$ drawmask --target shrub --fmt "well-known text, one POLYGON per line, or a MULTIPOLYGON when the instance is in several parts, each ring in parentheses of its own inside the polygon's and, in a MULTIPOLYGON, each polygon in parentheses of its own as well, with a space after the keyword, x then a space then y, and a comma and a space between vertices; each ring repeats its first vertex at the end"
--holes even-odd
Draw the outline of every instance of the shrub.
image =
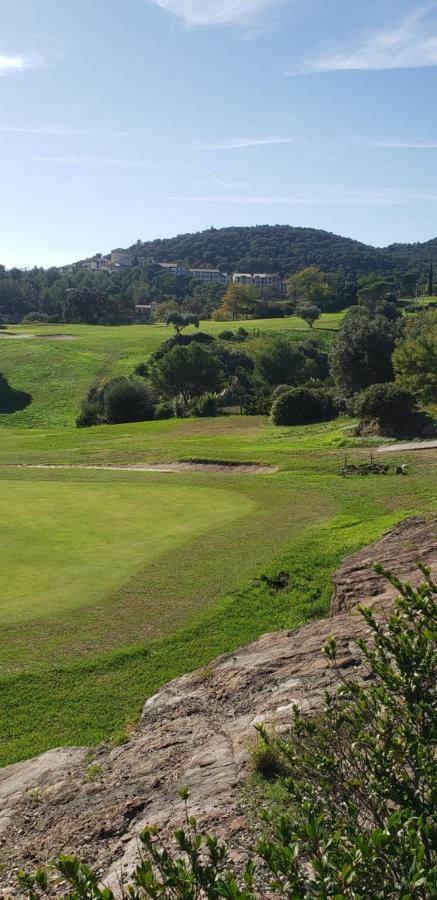
POLYGON ((150 388, 144 383, 129 378, 123 379, 111 379, 106 386, 103 393, 103 407, 105 420, 111 424, 150 420, 154 418, 154 401, 150 388))
POLYGON ((249 749, 252 764, 255 772, 267 781, 275 780, 280 774, 285 774, 285 767, 284 758, 275 741, 270 739, 266 740, 261 734, 258 734, 256 742, 249 749))
POLYGON ((400 386, 392 382, 386 382, 370 386, 355 398, 355 413, 363 418, 377 419, 382 427, 397 430, 407 424, 414 412, 415 404, 414 396, 400 386))
MULTIPOLYGON (((339 682, 337 693, 325 695, 324 708, 319 715, 303 717, 296 705, 292 730, 286 738, 272 736, 261 725, 256 728, 261 739, 258 769, 276 776, 277 763, 283 765, 286 777, 278 776, 284 791, 284 814, 271 817, 271 835, 258 842, 257 851, 265 866, 258 870, 252 860, 234 870, 226 848, 216 838, 197 829, 197 821, 186 814, 187 828, 175 831, 176 852, 169 846, 162 847, 157 829, 149 826, 140 834, 142 856, 129 884, 120 885, 120 893, 135 900, 162 897, 184 900, 228 898, 232 900, 255 900, 271 891, 291 900, 426 900, 434 897, 437 874, 435 813, 436 801, 435 752, 437 682, 436 673, 437 619, 435 609, 437 586, 431 579, 430 570, 419 565, 425 580, 415 589, 384 572, 399 594, 390 613, 380 621, 370 609, 357 608, 370 632, 370 641, 358 641, 367 672, 366 683, 345 677, 333 637, 325 645, 325 655, 339 682)), ((59 873, 70 888, 67 900, 114 900, 112 890, 100 887, 98 876, 75 856, 60 856, 53 865, 59 886, 59 873)), ((48 870, 38 869, 35 874, 19 873, 19 882, 29 900, 51 896, 48 870)), ((183 789, 179 793, 186 805, 190 793, 183 789)))
POLYGON ((106 423, 113 424, 150 420, 154 418, 154 398, 149 385, 132 378, 117 377, 110 380, 102 386, 91 388, 82 405, 82 410, 76 421, 76 427, 84 427, 106 423))
POLYGON ((172 418, 175 416, 174 408, 174 404, 169 401, 161 401, 156 405, 154 418, 158 420, 162 420, 172 418))
POLYGON ((328 390, 318 388, 302 387, 295 387, 281 394, 274 402, 271 409, 271 420, 274 425, 290 425, 305 424, 320 421, 324 421, 334 417, 335 413, 332 395, 328 390))
POLYGON ((273 401, 277 399, 277 398, 290 391, 291 389, 290 385, 288 384, 281 384, 276 386, 271 395, 272 402, 273 401))
POLYGON ((196 417, 214 417, 219 415, 220 411, 218 399, 216 395, 212 393, 205 393, 194 400, 190 406, 190 414, 196 417))
POLYGON ((217 335, 220 340, 230 341, 234 341, 235 335, 233 331, 229 329, 225 329, 225 330, 221 332, 217 335))

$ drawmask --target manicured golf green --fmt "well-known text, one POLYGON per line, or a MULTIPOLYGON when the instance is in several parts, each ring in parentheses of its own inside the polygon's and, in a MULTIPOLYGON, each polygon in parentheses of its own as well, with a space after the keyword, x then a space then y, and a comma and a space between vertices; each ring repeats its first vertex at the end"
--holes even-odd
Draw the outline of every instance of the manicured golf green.
POLYGON ((4 581, 0 599, 0 626, 27 622, 44 617, 58 618, 79 607, 92 605, 118 589, 139 570, 165 554, 202 536, 212 529, 225 529, 227 524, 250 513, 254 505, 250 499, 219 485, 207 488, 191 484, 183 486, 175 479, 157 484, 152 473, 136 479, 136 484, 110 480, 105 482, 50 479, 8 480, 4 485, 0 526, 0 541, 2 548, 2 577, 4 581))

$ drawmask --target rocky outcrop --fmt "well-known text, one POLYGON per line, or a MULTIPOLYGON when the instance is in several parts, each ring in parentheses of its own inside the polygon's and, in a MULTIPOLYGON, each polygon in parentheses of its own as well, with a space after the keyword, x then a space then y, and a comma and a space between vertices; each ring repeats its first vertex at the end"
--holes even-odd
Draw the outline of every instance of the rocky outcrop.
POLYGON ((248 743, 254 739, 254 725, 258 722, 271 723, 279 731, 288 729, 295 702, 308 713, 320 706, 323 691, 332 685, 332 675, 321 653, 321 646, 329 634, 334 634, 338 645, 339 664, 343 671, 365 678, 356 650, 356 640, 365 633, 363 621, 349 611, 356 601, 386 602, 391 598, 385 582, 373 573, 371 565, 375 559, 412 581, 415 576, 414 560, 419 557, 437 571, 436 522, 428 523, 422 518, 409 519, 368 548, 346 559, 336 572, 334 602, 337 613, 331 618, 307 625, 298 631, 268 634, 253 643, 216 659, 210 666, 165 685, 145 705, 139 727, 128 743, 116 748, 101 747, 92 752, 83 747, 51 751, 33 760, 0 770, 0 842, 5 868, 0 878, 6 893, 20 896, 14 886, 14 868, 43 861, 61 851, 76 850, 84 858, 101 868, 105 879, 114 884, 119 871, 131 871, 137 857, 137 833, 146 823, 158 823, 166 833, 182 822, 185 814, 177 795, 178 788, 190 787, 190 813, 197 816, 203 825, 230 840, 237 856, 244 839, 244 818, 240 804, 240 788, 249 770, 248 743))
POLYGON ((436 566, 437 519, 428 520, 422 515, 405 520, 382 536, 379 540, 369 545, 362 550, 347 557, 338 568, 334 576, 334 592, 331 604, 331 615, 350 610, 359 602, 365 601, 367 605, 380 604, 391 599, 394 592, 384 577, 373 570, 373 563, 378 562, 402 580, 409 580, 414 586, 423 578, 416 565, 417 561, 432 568, 436 566))

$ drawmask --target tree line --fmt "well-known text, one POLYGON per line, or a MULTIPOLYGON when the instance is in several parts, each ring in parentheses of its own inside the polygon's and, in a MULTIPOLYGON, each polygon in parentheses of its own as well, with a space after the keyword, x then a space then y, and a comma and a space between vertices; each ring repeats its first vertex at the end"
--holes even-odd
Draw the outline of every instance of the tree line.
POLYGON ((432 294, 434 287, 432 264, 428 270, 424 281, 411 272, 383 275, 373 272, 357 278, 347 273, 344 269, 324 270, 313 264, 300 269, 288 277, 286 297, 280 296, 275 285, 260 288, 231 283, 228 287, 217 284, 204 284, 187 275, 179 276, 168 274, 156 263, 123 269, 115 273, 100 272, 92 273, 79 269, 68 273, 56 268, 24 270, 0 268, 0 322, 20 323, 44 322, 81 323, 103 325, 129 324, 135 321, 135 305, 140 304, 156 304, 155 319, 163 322, 169 311, 176 311, 195 314, 204 319, 228 320, 246 317, 263 318, 288 316, 299 310, 311 325, 318 317, 318 311, 329 312, 345 309, 366 296, 377 302, 404 297, 413 297, 421 287, 424 293, 432 294))

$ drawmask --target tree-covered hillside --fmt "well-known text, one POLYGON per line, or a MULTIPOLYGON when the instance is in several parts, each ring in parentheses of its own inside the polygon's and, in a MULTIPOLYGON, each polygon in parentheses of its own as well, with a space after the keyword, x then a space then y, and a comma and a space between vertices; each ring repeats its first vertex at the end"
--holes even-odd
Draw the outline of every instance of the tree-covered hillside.
POLYGON ((252 227, 231 227, 181 235, 168 239, 145 242, 139 247, 135 245, 135 251, 158 262, 167 261, 186 261, 192 266, 219 266, 223 271, 278 272, 285 276, 291 274, 308 265, 316 265, 324 271, 332 271, 342 268, 348 273, 357 276, 371 272, 388 273, 412 270, 418 273, 424 271, 437 253, 437 239, 421 244, 394 244, 386 248, 375 248, 355 240, 317 229, 294 227, 286 225, 261 225, 252 227))
POLYGON ((316 265, 325 271, 343 268, 352 274, 365 274, 372 271, 385 271, 391 268, 392 262, 383 252, 354 240, 316 229, 293 227, 286 225, 249 227, 231 227, 181 235, 168 239, 145 242, 138 252, 159 262, 180 260, 189 262, 191 266, 219 266, 223 271, 268 272, 279 272, 284 276, 293 273, 306 265, 316 265))

